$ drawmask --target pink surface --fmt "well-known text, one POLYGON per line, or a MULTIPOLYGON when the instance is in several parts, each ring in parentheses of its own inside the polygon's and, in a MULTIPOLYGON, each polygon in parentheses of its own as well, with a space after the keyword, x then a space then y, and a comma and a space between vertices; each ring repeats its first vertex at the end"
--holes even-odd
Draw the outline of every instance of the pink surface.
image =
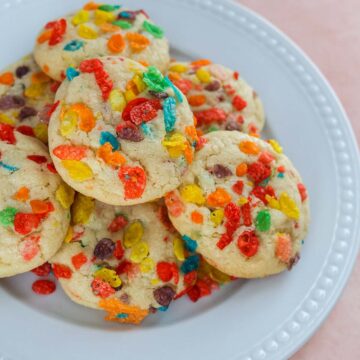
MULTIPOLYGON (((360 96, 360 23, 359 19, 360 5, 360 0, 318 0, 314 1, 284 0, 240 0, 239 2, 262 15, 282 30, 300 46, 318 66, 327 78, 339 96, 349 116, 358 140, 360 140, 360 108, 359 104, 360 96)), ((307 344, 294 356, 291 360, 317 360, 360 359, 360 257, 350 280, 340 300, 323 325, 307 344)))

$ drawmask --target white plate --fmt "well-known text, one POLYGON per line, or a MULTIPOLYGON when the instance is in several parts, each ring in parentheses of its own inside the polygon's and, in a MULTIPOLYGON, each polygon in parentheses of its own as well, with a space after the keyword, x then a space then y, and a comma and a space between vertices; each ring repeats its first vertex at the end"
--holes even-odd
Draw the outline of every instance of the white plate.
MULTIPOLYGON (((287 358, 299 348, 316 330, 335 304, 351 272, 359 247, 359 160, 357 147, 350 125, 338 100, 326 81, 316 68, 298 48, 281 33, 263 19, 243 8, 227 1, 205 0, 131 0, 123 2, 134 8, 143 7, 166 29, 176 54, 192 58, 205 57, 240 70, 242 74, 257 90, 263 99, 268 116, 268 124, 265 136, 276 137, 300 170, 309 189, 313 219, 310 233, 306 241, 300 262, 292 272, 262 280, 235 283, 224 288, 213 296, 194 305, 185 299, 174 304, 169 312, 151 317, 141 327, 119 326, 103 322, 101 313, 85 309, 68 301, 59 289, 55 296, 41 298, 32 294, 30 289, 34 276, 30 274, 0 281, 0 359, 24 360, 107 359, 200 359, 215 360, 242 359, 247 360, 287 358)), ((50 18, 61 15, 82 5, 81 0, 0 0, 0 68, 30 51, 37 30, 50 18)))

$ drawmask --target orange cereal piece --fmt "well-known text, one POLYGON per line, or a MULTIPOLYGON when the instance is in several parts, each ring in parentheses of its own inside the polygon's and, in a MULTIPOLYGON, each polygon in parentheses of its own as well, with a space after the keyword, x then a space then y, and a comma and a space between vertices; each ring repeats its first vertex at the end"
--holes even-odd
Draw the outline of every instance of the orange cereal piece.
POLYGON ((236 175, 239 177, 243 176, 247 173, 248 167, 246 163, 242 163, 238 165, 236 169, 236 175))
POLYGON ((10 72, 6 72, 2 74, 0 74, 0 84, 12 86, 10 85, 13 85, 15 80, 14 78, 14 75, 10 72))
POLYGON ((119 167, 127 162, 125 158, 121 153, 117 151, 113 151, 112 145, 108 142, 103 145, 97 150, 97 156, 102 159, 105 163, 113 167, 119 167))
POLYGON ((119 29, 119 27, 111 24, 109 23, 104 23, 100 25, 100 29, 104 32, 110 33, 115 32, 117 32, 119 29))
POLYGON ((275 254, 277 258, 286 263, 288 263, 290 260, 292 252, 292 248, 291 239, 289 235, 287 234, 278 234, 277 239, 275 251, 275 254))
POLYGON ((191 164, 193 161, 193 156, 194 158, 193 152, 191 146, 187 143, 185 148, 184 151, 184 155, 186 160, 188 164, 191 164))
POLYGON ((121 53, 124 49, 126 45, 125 41, 122 35, 118 33, 119 34, 116 34, 112 35, 108 41, 107 46, 110 51, 111 52, 116 54, 117 53, 121 53))
POLYGON ((186 135, 187 135, 194 141, 198 141, 198 134, 196 128, 193 126, 187 126, 185 129, 185 131, 186 135))
POLYGON ((108 314, 104 320, 110 321, 114 321, 122 323, 140 324, 149 313, 148 310, 144 310, 134 306, 127 305, 118 300, 119 299, 112 298, 108 299, 101 299, 99 302, 99 306, 104 310, 108 312, 108 314))
POLYGON ((44 72, 40 71, 41 72, 34 73, 31 78, 32 83, 37 84, 41 84, 49 82, 51 80, 44 72))
POLYGON ((49 210, 53 209, 52 205, 48 201, 36 200, 31 200, 30 203, 30 205, 34 214, 45 214, 49 212, 49 210))
POLYGON ((100 5, 96 3, 91 1, 91 2, 88 3, 84 5, 83 9, 89 11, 96 10, 99 6, 100 5))
POLYGON ((212 64, 212 62, 210 60, 206 59, 201 59, 191 62, 191 66, 196 67, 200 67, 212 64))
POLYGON ((28 188, 26 187, 20 187, 17 192, 14 194, 12 198, 15 200, 23 202, 27 201, 29 198, 29 192, 30 192, 28 188))
POLYGON ((197 224, 202 224, 203 222, 203 215, 197 211, 193 211, 191 214, 191 218, 192 222, 193 222, 197 224))
POLYGON ((173 72, 169 72, 168 75, 169 79, 173 82, 177 82, 175 81, 181 80, 181 76, 177 73, 173 72))
POLYGON ((46 64, 43 66, 43 69, 44 73, 48 73, 50 70, 49 66, 46 64))
POLYGON ((147 67, 150 65, 147 61, 143 60, 141 60, 137 61, 144 66, 147 67))
POLYGON ((231 200, 231 196, 225 189, 218 187, 215 192, 211 193, 207 198, 207 204, 212 207, 223 207, 228 204, 231 200))
POLYGON ((78 115, 79 119, 79 124, 78 122, 79 129, 85 132, 90 132, 95 126, 95 118, 93 113, 90 108, 83 104, 79 103, 72 105, 69 109, 73 111, 78 115))
POLYGON ((49 40, 51 38, 52 34, 52 30, 47 30, 43 32, 38 36, 37 41, 37 43, 42 44, 49 40))
POLYGON ((136 52, 140 52, 144 50, 150 45, 150 41, 148 38, 141 34, 130 32, 129 32, 125 34, 126 38, 129 42, 130 48, 131 46, 132 51, 136 52))
POLYGON ((257 144, 251 141, 242 141, 241 143, 240 141, 239 147, 242 152, 247 154, 250 155, 255 155, 259 154, 261 150, 257 144))
POLYGON ((203 95, 193 95, 189 97, 188 96, 188 101, 191 106, 200 106, 206 103, 206 97, 203 95))

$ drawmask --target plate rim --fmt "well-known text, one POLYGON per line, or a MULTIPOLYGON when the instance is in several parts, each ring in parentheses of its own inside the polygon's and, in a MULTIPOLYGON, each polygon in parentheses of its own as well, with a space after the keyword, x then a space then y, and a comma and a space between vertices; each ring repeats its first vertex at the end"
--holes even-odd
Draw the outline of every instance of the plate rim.
MULTIPOLYGON (((225 18, 241 27, 245 27, 257 41, 262 41, 265 46, 270 46, 274 52, 285 64, 289 66, 299 81, 321 100, 314 102, 317 108, 326 128, 329 132, 328 140, 331 139, 334 162, 339 163, 348 167, 347 175, 340 184, 340 166, 336 166, 337 179, 336 183, 339 189, 339 207, 336 213, 336 231, 333 236, 323 267, 303 301, 288 317, 283 323, 278 325, 271 334, 260 340, 249 353, 234 354, 234 359, 251 360, 257 360, 265 358, 288 358, 303 346, 318 329, 325 320, 343 292, 355 264, 360 245, 359 193, 360 187, 359 182, 360 166, 359 149, 351 124, 341 103, 332 87, 319 69, 298 45, 274 25, 257 13, 235 0, 181 0, 182 3, 201 8, 216 16, 225 18), (342 214, 351 214, 354 218, 351 229, 338 223, 342 214), (324 279, 329 279, 332 283, 329 291, 320 284, 320 278, 325 272, 329 271, 324 279), (343 243, 348 244, 345 248, 335 249, 335 242, 336 238, 341 238, 343 243), (342 261, 339 266, 329 260, 332 255, 339 256, 342 261), (308 300, 316 305, 316 310, 309 310, 304 303, 308 300), (336 158, 336 150, 343 154, 343 158, 336 158), (348 207, 341 206, 346 203, 348 207), (347 190, 349 195, 344 195, 347 190), (343 264, 346 257, 347 262, 343 264)), ((30 2, 30 0, 0 0, 0 9, 8 10, 30 2)), ((178 0, 162 0, 178 4, 178 0)))

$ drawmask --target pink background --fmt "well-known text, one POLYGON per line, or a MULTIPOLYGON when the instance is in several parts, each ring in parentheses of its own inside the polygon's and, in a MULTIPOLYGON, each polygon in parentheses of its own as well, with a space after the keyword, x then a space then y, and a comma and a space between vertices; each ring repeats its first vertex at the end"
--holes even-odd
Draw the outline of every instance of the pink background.
MULTIPOLYGON (((360 12, 360 0, 240 0, 239 2, 262 15, 283 31, 303 49, 317 65, 330 82, 340 98, 351 121, 358 140, 360 141, 360 28, 359 16, 360 12)), ((297 354, 293 356, 291 360, 345 360, 360 359, 360 256, 349 282, 342 296, 332 312, 321 328, 297 354)))

